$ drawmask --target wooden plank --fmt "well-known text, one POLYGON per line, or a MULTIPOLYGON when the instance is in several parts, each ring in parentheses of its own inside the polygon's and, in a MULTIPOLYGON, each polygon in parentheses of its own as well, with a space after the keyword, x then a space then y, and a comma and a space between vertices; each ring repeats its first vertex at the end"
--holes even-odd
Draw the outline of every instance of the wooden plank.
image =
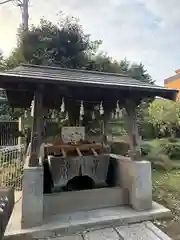
POLYGON ((98 153, 94 150, 96 149, 91 148, 91 150, 94 156, 98 156, 98 153))
POLYGON ((64 149, 65 153, 72 152, 76 151, 77 147, 80 151, 93 151, 90 149, 99 150, 103 150, 102 145, 100 144, 91 144, 75 145, 70 145, 66 144, 68 145, 63 144, 63 145, 47 146, 45 148, 45 152, 47 152, 47 154, 53 153, 57 153, 58 152, 59 154, 60 149, 64 149))
POLYGON ((66 153, 64 149, 65 148, 61 148, 61 152, 64 158, 65 156, 66 158, 66 153))
POLYGON ((76 148, 76 149, 78 156, 82 157, 83 156, 79 148, 76 148))

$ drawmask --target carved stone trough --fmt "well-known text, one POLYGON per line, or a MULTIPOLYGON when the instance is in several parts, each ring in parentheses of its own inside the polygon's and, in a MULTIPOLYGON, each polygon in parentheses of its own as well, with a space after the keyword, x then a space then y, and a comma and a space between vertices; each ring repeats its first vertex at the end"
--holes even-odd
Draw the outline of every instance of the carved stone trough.
POLYGON ((54 187, 62 187, 67 185, 69 181, 75 177, 80 176, 86 176, 90 177, 93 181, 95 185, 106 184, 109 163, 110 159, 109 155, 104 153, 102 147, 97 144, 84 144, 86 145, 78 146, 60 147, 62 153, 57 156, 48 155, 48 160, 54 184, 54 187))

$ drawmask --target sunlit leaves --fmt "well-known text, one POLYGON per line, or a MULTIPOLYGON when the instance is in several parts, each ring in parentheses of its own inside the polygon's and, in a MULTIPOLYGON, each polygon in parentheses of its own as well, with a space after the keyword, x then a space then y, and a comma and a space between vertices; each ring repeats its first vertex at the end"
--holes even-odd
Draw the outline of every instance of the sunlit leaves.
POLYGON ((149 111, 150 121, 154 126, 159 128, 159 130, 163 133, 167 132, 166 131, 172 134, 174 133, 174 129, 180 127, 180 102, 174 102, 169 100, 159 99, 155 99, 149 106, 149 111))

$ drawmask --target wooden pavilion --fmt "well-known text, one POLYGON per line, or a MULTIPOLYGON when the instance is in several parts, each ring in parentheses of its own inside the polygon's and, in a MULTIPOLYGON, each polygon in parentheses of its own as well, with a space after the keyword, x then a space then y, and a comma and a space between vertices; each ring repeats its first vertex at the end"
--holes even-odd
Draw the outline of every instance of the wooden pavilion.
MULTIPOLYGON (((169 89, 136 80, 126 75, 91 71, 67 69, 55 67, 30 65, 23 65, 6 72, 0 73, 0 88, 6 89, 8 101, 11 107, 18 108, 29 108, 33 99, 34 101, 34 115, 32 127, 31 144, 31 148, 30 153, 26 160, 24 171, 24 182, 22 216, 22 226, 28 227, 35 224, 39 224, 43 220, 44 216, 45 203, 47 202, 43 195, 43 170, 39 159, 42 140, 42 119, 47 109, 60 109, 63 98, 68 111, 70 120, 74 120, 74 123, 78 121, 80 105, 83 100, 84 108, 92 111, 95 105, 102 104, 105 110, 103 116, 105 124, 109 115, 115 107, 118 101, 120 107, 126 108, 129 129, 130 149, 130 157, 132 161, 125 168, 124 160, 119 163, 121 166, 117 172, 116 178, 121 179, 116 181, 116 192, 119 185, 128 191, 128 203, 137 210, 145 210, 152 207, 152 199, 151 176, 150 165, 144 161, 140 162, 139 139, 136 117, 136 108, 141 102, 144 99, 157 96, 175 101, 178 90, 173 89, 169 89), (137 176, 137 175, 144 180, 140 184, 137 176), (133 190, 139 188, 139 192, 133 190), (131 169, 132 171, 127 173, 131 169)), ((60 201, 54 198, 46 204, 51 208, 49 204, 56 204, 52 201, 60 201)))
MULTIPOLYGON (((119 102, 121 107, 125 107, 132 123, 130 132, 131 146, 132 150, 134 150, 133 141, 134 138, 133 133, 137 127, 135 121, 135 109, 143 99, 150 97, 156 97, 156 96, 173 100, 176 98, 177 90, 173 89, 169 89, 133 79, 126 75, 121 74, 107 73, 91 71, 67 69, 45 66, 27 65, 23 65, 4 73, 0 73, 0 87, 6 89, 8 100, 11 107, 18 108, 29 108, 33 99, 34 99, 34 120, 32 134, 32 155, 36 154, 34 150, 40 148, 33 142, 39 139, 38 144, 41 144, 40 136, 34 137, 39 131, 40 126, 39 122, 43 115, 45 109, 60 109, 62 98, 64 98, 68 109, 71 106, 80 107, 80 101, 88 102, 89 106, 88 107, 92 109, 95 104, 102 102, 106 109, 110 111, 115 107, 117 101, 119 102)), ((30 160, 30 164, 35 165, 37 164, 35 160, 33 161, 30 160)), ((79 119, 79 112, 75 115, 72 115, 79 119)), ((70 109, 70 115, 72 110, 74 111, 74 109, 70 109)), ((33 157, 37 159, 37 155, 33 157)), ((108 112, 104 114, 110 114, 108 112)))

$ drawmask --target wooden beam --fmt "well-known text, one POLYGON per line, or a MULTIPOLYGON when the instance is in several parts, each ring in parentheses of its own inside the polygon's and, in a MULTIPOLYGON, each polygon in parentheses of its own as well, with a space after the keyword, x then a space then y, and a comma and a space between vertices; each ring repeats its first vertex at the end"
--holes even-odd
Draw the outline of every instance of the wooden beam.
POLYGON ((94 156, 98 156, 98 153, 94 150, 96 149, 91 148, 91 150, 94 156))
POLYGON ((67 156, 65 151, 64 148, 61 148, 61 152, 64 158, 65 157, 67 156))
POLYGON ((79 157, 82 157, 82 154, 79 148, 76 148, 77 153, 79 157))

